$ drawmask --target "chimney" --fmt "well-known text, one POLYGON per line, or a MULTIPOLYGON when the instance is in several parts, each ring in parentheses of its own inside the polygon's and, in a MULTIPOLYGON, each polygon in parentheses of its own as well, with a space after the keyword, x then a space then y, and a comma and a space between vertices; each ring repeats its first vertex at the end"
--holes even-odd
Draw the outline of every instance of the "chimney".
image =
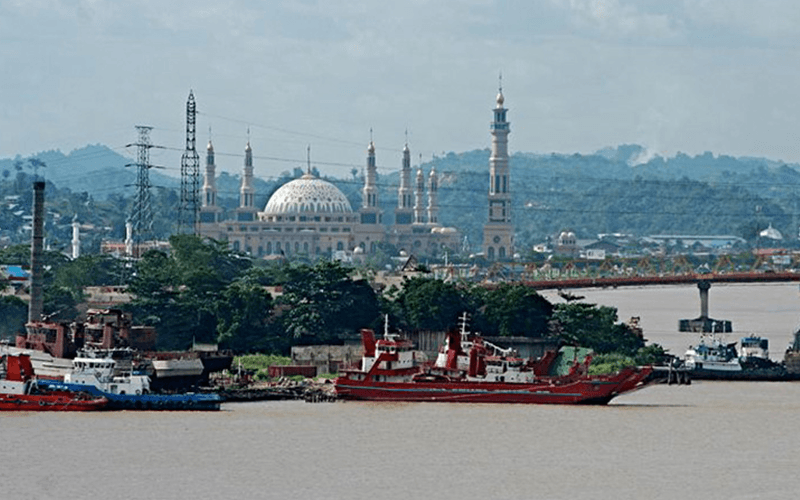
POLYGON ((44 197, 45 181, 35 181, 33 185, 34 194, 33 203, 33 220, 31 248, 30 295, 28 322, 41 321, 43 309, 42 268, 43 240, 44 212, 44 197))

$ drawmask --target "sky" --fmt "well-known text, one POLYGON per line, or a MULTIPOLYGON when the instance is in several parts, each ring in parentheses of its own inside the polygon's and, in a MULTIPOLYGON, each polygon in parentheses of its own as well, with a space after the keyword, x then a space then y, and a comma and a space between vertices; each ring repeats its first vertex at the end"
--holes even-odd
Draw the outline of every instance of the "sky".
POLYGON ((447 153, 490 147, 489 127, 500 78, 511 125, 510 152, 587 154, 607 146, 636 143, 661 156, 704 153, 765 157, 777 161, 800 162, 800 3, 795 0, 386 0, 309 0, 285 1, 235 0, 0 0, 0 159, 55 149, 66 153, 89 144, 103 144, 134 158, 135 125, 152 125, 151 142, 165 148, 151 149, 151 161, 178 177, 181 155, 186 145, 186 99, 191 89, 197 99, 197 144, 202 166, 209 137, 214 142, 219 170, 240 173, 248 138, 253 150, 256 177, 271 178, 306 163, 308 146, 312 163, 324 175, 343 177, 364 166, 369 138, 373 138, 381 174, 400 169, 403 144, 408 141, 414 164, 447 153))

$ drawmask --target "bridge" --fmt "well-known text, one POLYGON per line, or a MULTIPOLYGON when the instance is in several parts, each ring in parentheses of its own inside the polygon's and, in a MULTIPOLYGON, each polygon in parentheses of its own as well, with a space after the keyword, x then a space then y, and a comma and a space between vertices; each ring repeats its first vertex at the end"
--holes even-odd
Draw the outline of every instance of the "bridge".
POLYGON ((700 285, 704 283, 709 285, 715 283, 765 283, 788 282, 800 282, 800 273, 791 271, 766 271, 762 272, 753 271, 749 272, 697 273, 666 275, 635 275, 592 277, 585 277, 575 276, 532 279, 523 279, 520 283, 537 290, 558 289, 593 288, 613 288, 627 286, 673 285, 694 284, 700 285))

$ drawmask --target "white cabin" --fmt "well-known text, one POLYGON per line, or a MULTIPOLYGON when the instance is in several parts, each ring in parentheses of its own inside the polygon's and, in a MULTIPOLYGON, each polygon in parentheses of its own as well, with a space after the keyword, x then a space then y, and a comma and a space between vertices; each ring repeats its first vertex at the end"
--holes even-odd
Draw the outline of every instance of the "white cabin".
POLYGON ((93 386, 105 392, 116 394, 133 394, 138 395, 150 392, 149 377, 145 375, 126 374, 114 376, 116 364, 115 359, 109 358, 76 357, 73 361, 73 370, 64 377, 65 383, 69 383, 93 386))

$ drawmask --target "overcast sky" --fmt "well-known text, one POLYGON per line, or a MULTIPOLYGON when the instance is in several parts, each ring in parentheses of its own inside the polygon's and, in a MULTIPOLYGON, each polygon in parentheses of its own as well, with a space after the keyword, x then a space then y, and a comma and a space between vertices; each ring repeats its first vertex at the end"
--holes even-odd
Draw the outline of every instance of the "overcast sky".
POLYGON ((305 163, 307 145, 311 146, 312 163, 325 175, 343 176, 363 165, 371 128, 381 169, 398 170, 406 131, 415 164, 436 154, 486 148, 490 143, 489 124, 500 72, 511 124, 510 151, 584 153, 624 143, 638 143, 663 156, 705 152, 800 162, 800 3, 795 0, 558 0, 222 1, 0 0, 0 158, 58 148, 64 152, 99 142, 126 153, 124 146, 137 140, 134 124, 153 125, 152 142, 172 149, 154 151, 152 161, 167 166, 177 177, 181 152, 185 146, 185 102, 191 88, 198 102, 198 148, 203 162, 210 129, 221 169, 239 173, 249 126, 257 176, 270 177, 305 163))

